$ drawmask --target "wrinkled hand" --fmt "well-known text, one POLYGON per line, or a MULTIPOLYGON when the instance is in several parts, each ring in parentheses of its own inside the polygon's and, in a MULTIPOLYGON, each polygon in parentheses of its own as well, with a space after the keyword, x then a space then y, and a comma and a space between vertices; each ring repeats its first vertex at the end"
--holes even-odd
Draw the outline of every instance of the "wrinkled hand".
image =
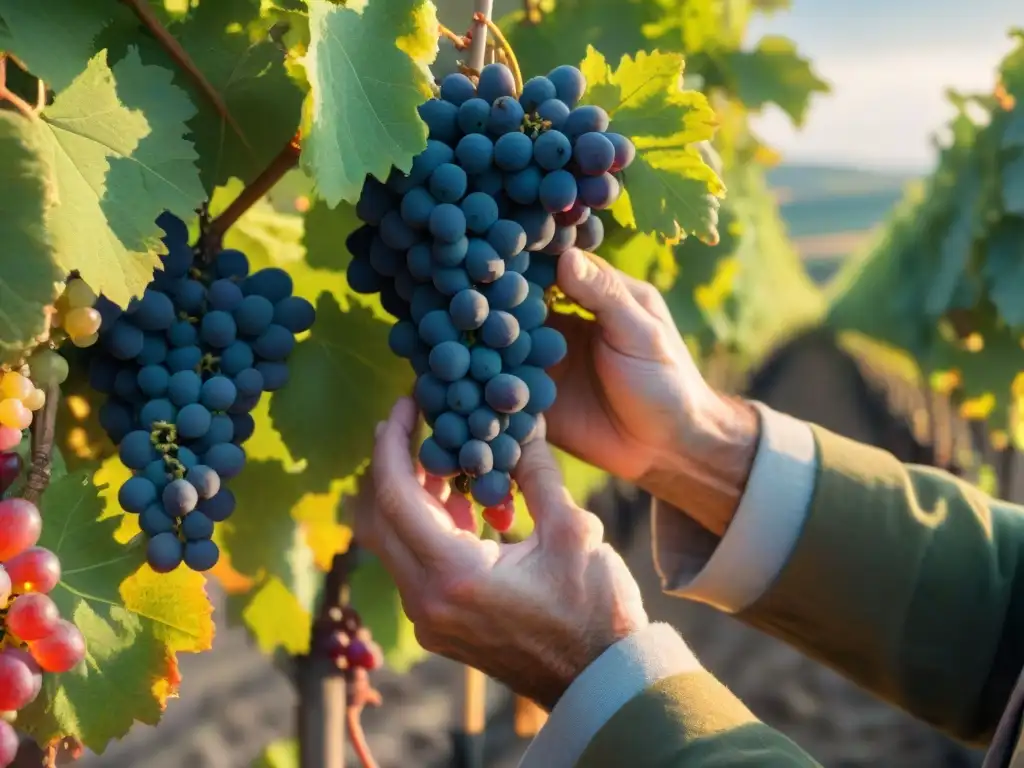
POLYGON ((452 520, 464 514, 466 501, 460 496, 447 497, 447 483, 417 475, 408 451, 417 411, 411 400, 401 399, 387 421, 378 426, 373 464, 356 508, 355 534, 359 541, 378 556, 395 579, 407 614, 414 624, 418 641, 427 649, 477 668, 544 706, 552 708, 571 682, 610 645, 648 624, 638 587, 621 558, 604 542, 600 520, 572 502, 545 440, 536 438, 524 448, 515 476, 535 522, 535 532, 523 542, 509 545, 481 539, 457 527, 452 520))
POLYGON ((550 442, 620 477, 637 483, 653 494, 686 509, 717 534, 723 532, 742 492, 756 445, 758 428, 756 414, 749 405, 722 398, 704 381, 674 323, 664 299, 652 285, 621 273, 599 257, 572 248, 559 258, 558 286, 568 297, 595 315, 597 323, 574 316, 552 314, 547 322, 567 336, 568 357, 550 372, 558 386, 558 399, 546 415, 550 442))

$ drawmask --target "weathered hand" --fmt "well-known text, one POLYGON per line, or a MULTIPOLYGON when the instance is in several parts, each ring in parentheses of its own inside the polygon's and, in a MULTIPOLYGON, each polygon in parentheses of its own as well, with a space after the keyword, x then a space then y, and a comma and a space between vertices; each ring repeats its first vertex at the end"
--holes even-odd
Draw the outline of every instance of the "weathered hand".
POLYGON ((648 624, 638 587, 621 558, 604 541, 600 520, 575 504, 564 487, 561 475, 543 438, 536 438, 525 447, 515 476, 535 522, 535 532, 523 542, 508 545, 480 539, 453 524, 465 503, 460 497, 447 498, 447 485, 418 478, 409 454, 409 439, 416 420, 416 406, 405 398, 396 405, 388 421, 379 425, 372 468, 356 508, 356 536, 361 543, 379 556, 396 581, 407 613, 415 626, 417 638, 425 648, 481 670, 546 707, 553 707, 570 683, 610 645, 648 624))
POLYGON ((552 315, 548 321, 566 336, 569 351, 566 359, 550 372, 558 386, 558 397, 547 417, 549 439, 556 445, 683 508, 716 533, 723 532, 741 494, 755 449, 758 429, 756 412, 749 405, 721 397, 704 381, 682 339, 659 292, 649 284, 623 274, 597 256, 572 249, 559 258, 558 284, 567 296, 595 315, 597 323, 576 316, 552 315))

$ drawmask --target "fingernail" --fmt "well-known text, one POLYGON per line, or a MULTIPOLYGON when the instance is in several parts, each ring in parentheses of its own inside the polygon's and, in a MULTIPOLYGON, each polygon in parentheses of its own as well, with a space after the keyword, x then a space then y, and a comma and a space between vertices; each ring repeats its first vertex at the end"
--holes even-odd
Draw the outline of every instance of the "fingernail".
POLYGON ((386 427, 386 421, 379 421, 375 428, 375 438, 379 439, 384 431, 386 427))

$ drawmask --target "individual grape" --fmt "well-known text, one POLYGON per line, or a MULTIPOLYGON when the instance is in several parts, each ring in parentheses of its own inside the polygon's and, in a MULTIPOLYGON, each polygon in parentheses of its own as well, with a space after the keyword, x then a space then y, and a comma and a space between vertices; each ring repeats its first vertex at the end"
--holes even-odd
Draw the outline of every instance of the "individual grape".
POLYGON ((526 249, 536 251, 546 246, 551 240, 555 233, 556 227, 555 220, 551 214, 539 207, 524 207, 514 211, 509 217, 522 227, 526 236, 526 249))
POLYGON ((461 335, 448 311, 439 309, 427 313, 421 321, 418 327, 419 338, 429 346, 434 347, 446 341, 457 341, 461 335))
POLYGON ((621 190, 618 180, 610 174, 606 173, 601 175, 582 178, 578 182, 578 196, 583 203, 596 210, 603 210, 609 207, 618 199, 621 190))
POLYGON ((576 201, 577 193, 577 187, 575 177, 566 170, 557 170, 547 174, 543 179, 539 189, 539 200, 546 210, 553 213, 568 211, 576 201))
POLYGON ((199 499, 197 490, 191 483, 184 479, 175 479, 164 488, 161 498, 165 510, 171 517, 181 517, 195 509, 199 499))
POLYGON ((472 133, 463 137, 455 148, 455 156, 459 163, 466 173, 471 175, 482 173, 490 168, 494 159, 495 145, 487 136, 477 133, 472 133))
POLYGON ((199 462, 198 457, 189 449, 183 446, 179 446, 176 450, 175 457, 179 463, 187 469, 197 465, 199 462))
POLYGON ((235 321, 231 314, 223 311, 215 310, 203 316, 200 327, 200 336, 204 342, 215 348, 222 349, 230 345, 236 339, 237 329, 235 321))
POLYGON ((471 238, 469 244, 465 260, 465 270, 469 279, 476 283, 490 283, 501 277, 505 270, 505 263, 494 249, 485 240, 477 238, 471 238))
POLYGON ((451 146, 443 142, 429 139, 425 150, 414 158, 410 175, 410 179, 414 186, 425 185, 433 171, 441 164, 452 162, 454 158, 454 151, 451 146))
POLYGON ((636 149, 634 144, 629 138, 617 133, 606 133, 605 136, 613 145, 615 152, 615 157, 609 171, 613 173, 619 172, 629 167, 635 158, 636 154, 636 149))
POLYGON ((453 296, 459 292, 471 288, 472 284, 468 275, 465 269, 459 267, 439 269, 435 271, 433 283, 435 288, 442 294, 446 296, 453 296))
MULTIPOLYGON (((419 115, 427 125, 429 138, 448 144, 454 144, 458 138, 462 120, 461 108, 457 107, 453 104, 439 99, 432 99, 420 105, 418 109, 419 115)), ((462 105, 463 108, 475 99, 471 99, 462 105)))
POLYGON ((346 247, 355 258, 364 259, 369 258, 369 249, 375 235, 376 227, 365 224, 349 234, 345 241, 346 247))
POLYGON ((383 217, 392 207, 392 197, 390 192, 382 183, 372 176, 366 176, 356 208, 357 217, 368 224, 379 225, 383 217))
POLYGON ((493 458, 493 469, 504 472, 512 472, 518 464, 522 451, 519 443, 513 438, 506 434, 500 434, 489 443, 493 458))
POLYGON ((214 445, 207 451, 202 462, 218 473, 222 480, 230 479, 238 475, 243 469, 245 462, 245 452, 239 447, 231 443, 214 445))
POLYGON ((435 376, 443 381, 454 382, 466 376, 470 367, 470 352, 463 344, 453 341, 446 341, 438 345, 431 350, 429 358, 430 369, 435 376))
POLYGON ((356 258, 350 262, 346 271, 346 278, 350 288, 358 294, 374 294, 379 292, 383 285, 383 278, 372 266, 369 261, 356 258))
POLYGON ((489 311, 488 301, 479 291, 468 289, 459 292, 453 297, 449 306, 449 313, 454 327, 462 331, 470 331, 475 330, 481 326, 487 318, 489 311))
POLYGON ((499 413, 512 414, 524 409, 531 397, 531 393, 527 383, 517 376, 507 373, 501 373, 489 380, 485 388, 485 400, 490 407, 499 413))
POLYGON ((210 286, 207 293, 207 300, 211 309, 230 312, 242 303, 244 296, 237 283, 229 279, 220 279, 213 282, 210 286))
POLYGON ((514 501, 511 497, 507 497, 503 502, 484 508, 482 512, 482 517, 486 523, 499 533, 504 533, 511 529, 515 514, 515 505, 514 501))
POLYGON ((537 432, 538 426, 536 418, 532 415, 524 411, 520 411, 509 416, 509 421, 505 432, 520 444, 524 446, 537 436, 537 432))
POLYGON ((547 171, 555 171, 563 168, 573 156, 573 148, 568 138, 561 132, 557 130, 548 130, 539 136, 534 143, 533 148, 534 159, 539 166, 547 171))
POLYGON ((547 77, 554 86, 557 98, 563 102, 571 108, 577 104, 587 89, 587 82, 583 74, 577 67, 570 65, 561 65, 549 72, 547 77))
POLYGON ((260 270, 247 277, 243 283, 243 294, 248 295, 257 295, 265 297, 273 304, 278 302, 291 295, 294 289, 293 282, 289 274, 284 270, 278 267, 268 267, 260 270))
POLYGON ((389 333, 389 347, 396 356, 410 359, 421 345, 416 325, 410 321, 401 321, 392 326, 389 333))
POLYGON ((256 294, 252 294, 245 297, 232 313, 238 333, 248 336, 257 336, 265 331, 273 321, 275 308, 268 298, 256 294))
POLYGON ((169 468, 166 459, 162 457, 151 461, 143 471, 143 476, 152 482, 160 493, 173 478, 169 474, 169 468))
MULTIPOLYGON (((236 435, 235 420, 231 415, 225 414, 217 414, 212 417, 210 428, 204 438, 208 445, 232 441, 236 435)), ((245 417, 252 419, 247 413, 245 417)))
POLYGON ((475 97, 466 101, 458 107, 457 123, 460 130, 466 134, 485 134, 491 110, 491 103, 479 97, 475 97))
POLYGON ((143 476, 134 476, 126 481, 121 487, 118 493, 118 500, 121 507, 127 512, 137 514, 141 513, 145 508, 157 500, 157 489, 153 483, 143 476))
POLYGON ((534 112, 543 102, 557 97, 557 91, 554 83, 547 77, 540 76, 529 79, 524 85, 520 98, 520 102, 526 112, 534 112))
POLYGON ((120 360, 132 360, 142 351, 144 342, 144 335, 141 329, 124 319, 119 319, 113 326, 104 341, 106 349, 116 358, 120 360))
POLYGON ((19 400, 12 398, 0 401, 0 425, 21 430, 26 429, 31 425, 32 417, 31 411, 19 400))
POLYGON ((193 371, 200 366, 203 356, 202 350, 197 346, 189 346, 171 350, 168 355, 165 364, 170 371, 175 372, 190 370, 193 371))
POLYGON ((249 265, 248 260, 244 253, 234 249, 225 249, 216 255, 214 266, 218 278, 226 278, 243 279, 249 274, 249 265))
POLYGON ((463 416, 450 411, 446 411, 438 416, 433 426, 433 437, 441 447, 453 451, 458 451, 461 447, 470 437, 467 419, 463 416))
POLYGON ((10 766, 15 762, 20 746, 20 739, 12 726, 5 721, 0 720, 0 766, 10 766))
POLYGON ((498 136, 519 131, 522 126, 525 114, 523 108, 513 94, 498 98, 493 102, 488 121, 488 131, 492 134, 498 136))
POLYGON ((505 500, 511 492, 511 479, 507 473, 493 470, 474 479, 471 486, 471 492, 474 499, 483 506, 490 507, 498 504, 505 500))
MULTIPOLYGON (((210 539, 214 535, 215 524, 210 518, 197 510, 186 515, 182 522, 181 531, 187 540, 192 541, 198 541, 210 539)), ((187 544, 186 547, 186 564, 188 564, 187 551, 187 544)))
MULTIPOLYGON (((0 497, 2 497, 12 486, 20 475, 23 468, 23 461, 17 453, 0 453, 0 497)), ((0 597, 0 604, 4 603, 1 595, 0 597)))
POLYGON ((158 457, 152 442, 150 432, 142 430, 137 430, 126 435, 119 445, 119 456, 123 464, 130 469, 142 470, 152 461, 158 457))
POLYGON ((557 393, 557 387, 549 375, 542 369, 534 366, 524 365, 515 369, 513 373, 525 382, 529 391, 529 401, 524 410, 532 415, 536 415, 548 410, 554 404, 557 393))
POLYGON ((136 358, 136 362, 142 366, 154 364, 159 364, 164 362, 168 353, 168 345, 164 338, 160 335, 146 334, 144 338, 143 349, 136 358))
MULTIPOLYGON (((386 214, 380 225, 379 234, 380 238, 388 247, 403 253, 415 244, 419 238, 418 233, 403 220, 399 211, 395 210, 386 214)), ((282 299, 271 299, 275 303, 282 299)))
POLYGON ((491 196, 497 198, 503 189, 503 174, 495 168, 492 168, 479 174, 474 174, 469 177, 469 189, 472 191, 482 192, 491 196))
POLYGON ((429 437, 420 445, 419 460, 427 473, 439 477, 451 477, 457 475, 460 470, 459 463, 456 455, 442 447, 434 437, 429 437))
POLYGON ((539 286, 540 288, 545 290, 556 283, 557 279, 557 269, 558 261, 557 256, 553 256, 541 253, 542 254, 535 254, 531 261, 531 266, 524 276, 526 280, 539 286))
POLYGON ((423 229, 427 227, 431 213, 438 203, 428 190, 422 187, 415 187, 403 196, 401 204, 401 214, 403 221, 411 227, 417 229, 423 229))
POLYGON ((117 375, 115 379, 114 393, 123 400, 130 403, 136 403, 141 402, 145 400, 137 381, 137 374, 133 369, 127 368, 123 368, 117 375))
POLYGON ((219 560, 220 554, 218 546, 211 539, 206 539, 186 542, 184 549, 184 562, 192 570, 198 572, 206 572, 215 566, 219 560))
POLYGON ((504 426, 503 420, 509 418, 487 407, 482 407, 474 410, 468 417, 468 426, 470 434, 476 439, 486 441, 492 440, 501 433, 504 426))
POLYGON ((26 499, 12 498, 0 501, 0 562, 4 562, 34 546, 38 541, 41 533, 42 521, 37 506, 26 499))
POLYGON ((556 98, 543 102, 537 109, 537 114, 541 119, 550 124, 551 129, 561 130, 570 113, 570 108, 563 102, 556 98))
POLYGON ((413 395, 416 402, 426 415, 430 416, 439 414, 446 409, 448 388, 447 384, 431 374, 427 373, 419 376, 415 382, 413 395))
POLYGON ((455 242, 466 234, 466 221, 465 216, 459 207, 450 203, 442 203, 437 206, 431 214, 429 224, 429 228, 432 235, 439 240, 450 243, 455 242))
POLYGON ((15 371, 4 372, 0 371, 0 399, 10 398, 22 401, 29 397, 35 388, 30 379, 15 371))
POLYGON ((264 391, 271 392, 277 391, 286 386, 290 376, 289 370, 286 364, 282 362, 277 362, 261 361, 255 365, 255 369, 259 372, 263 379, 263 383, 262 387, 264 391))
POLYGON ((33 378, 37 386, 45 389, 54 384, 62 384, 67 380, 69 373, 69 366, 67 360, 53 350, 43 348, 32 355, 28 362, 33 378))
POLYGON ((370 264, 378 273, 386 277, 393 277, 398 274, 403 262, 403 253, 390 246, 380 237, 376 237, 371 245, 370 264))
POLYGON ((438 166, 431 175, 429 181, 429 190, 433 197, 441 203, 456 203, 466 194, 468 183, 466 171, 457 165, 450 163, 445 163, 438 166))
POLYGON ((47 549, 35 545, 4 562, 4 567, 10 579, 14 592, 21 593, 33 592, 47 594, 60 582, 61 568, 59 560, 55 554, 47 549))
POLYGON ((0 604, 6 605, 13 591, 13 586, 10 581, 9 577, 4 569, 0 566, 0 604))
POLYGON ((561 212, 555 215, 555 220, 558 225, 565 226, 582 224, 590 218, 592 210, 577 199, 571 208, 564 212, 561 212))
POLYGON ((32 657, 44 671, 56 674, 62 674, 69 671, 82 662, 86 654, 86 646, 85 641, 81 633, 75 625, 68 621, 60 621, 54 631, 45 638, 30 644, 29 651, 32 657))
POLYGON ((222 522, 230 517, 234 511, 236 506, 236 499, 233 493, 230 489, 222 487, 219 493, 210 499, 198 502, 197 510, 216 523, 217 522, 222 522))
POLYGON ((508 346, 514 342, 520 333, 520 325, 516 318, 508 312, 500 310, 491 312, 481 328, 480 337, 484 344, 494 349, 501 349, 508 346))
POLYGON ((190 315, 195 315, 201 312, 206 300, 206 287, 200 282, 196 280, 186 280, 177 286, 173 293, 174 301, 181 310, 190 315))
POLYGON ((147 562, 155 572, 165 574, 175 570, 181 565, 184 555, 184 549, 182 543, 174 533, 161 533, 150 539, 147 546, 147 562))
POLYGON ((168 329, 176 319, 175 307, 169 296, 155 289, 147 289, 144 293, 142 299, 135 301, 137 308, 132 315, 132 321, 136 327, 144 331, 163 331, 168 329))
POLYGON ((15 448, 21 443, 22 437, 22 433, 20 429, 0 425, 0 451, 6 451, 15 448))
POLYGON ((71 338, 83 338, 98 333, 102 322, 99 312, 90 306, 73 309, 63 318, 63 327, 71 338))
POLYGON ((486 235, 486 240, 500 257, 507 260, 521 253, 526 246, 526 234, 522 226, 516 222, 508 219, 500 219, 491 226, 486 235))
POLYGON ((522 170, 506 175, 504 183, 504 189, 510 199, 522 205, 529 205, 537 201, 540 185, 543 178, 543 173, 537 166, 531 165, 522 170))
POLYGON ((548 310, 544 298, 544 291, 538 286, 531 283, 527 298, 521 303, 508 311, 518 322, 520 330, 527 332, 544 324, 547 318, 548 310))
POLYGON ((198 439, 204 436, 209 429, 212 419, 210 411, 200 403, 193 403, 185 406, 178 412, 175 422, 179 436, 186 439, 198 439))
POLYGON ((207 466, 201 464, 192 467, 187 472, 185 480, 189 484, 195 489, 199 499, 209 499, 216 495, 219 491, 221 486, 221 481, 218 475, 214 470, 207 466))
POLYGON ((202 383, 199 401, 211 411, 225 411, 233 404, 239 392, 231 379, 223 375, 216 375, 202 383))
POLYGON ((38 694, 41 683, 39 669, 29 665, 21 654, 14 649, 6 649, 0 652, 0 711, 16 711, 22 709, 33 701, 38 694))
POLYGON ((514 96, 516 92, 515 80, 510 69, 502 63, 493 63, 485 66, 480 73, 477 88, 478 97, 490 105, 503 96, 514 96))
POLYGON ((459 464, 464 473, 472 477, 477 477, 490 472, 493 468, 493 456, 488 443, 475 439, 471 439, 464 443, 459 452, 459 464))
POLYGON ((500 353, 487 347, 475 346, 471 350, 470 376, 483 384, 502 371, 502 359, 500 353))
POLYGON ((162 533, 173 533, 175 526, 174 520, 166 513, 161 503, 154 503, 144 509, 139 517, 139 525, 141 529, 148 537, 152 538, 162 533))
POLYGON ((576 237, 575 246, 587 251, 594 251, 600 246, 603 241, 604 235, 604 225, 602 220, 596 216, 592 216, 576 228, 576 237))
POLYGON ((253 349, 258 356, 268 361, 282 361, 290 355, 295 345, 295 336, 282 326, 272 324, 253 343, 253 349))
POLYGON ((507 172, 514 172, 521 171, 529 165, 533 158, 533 141, 523 133, 517 131, 502 134, 493 145, 493 162, 500 169, 507 172))
POLYGON ((559 255, 575 245, 577 230, 575 226, 557 226, 554 234, 551 240, 540 252, 550 255, 559 255))
POLYGON ((609 116, 603 108, 593 105, 584 105, 575 108, 571 111, 563 126, 562 130, 569 139, 574 142, 584 134, 592 132, 601 133, 606 132, 609 125, 609 116))
POLYGON ((177 371, 170 377, 168 385, 168 397, 174 405, 179 407, 198 402, 201 395, 203 382, 199 374, 191 370, 177 371))
POLYGON ((531 339, 532 349, 526 360, 527 365, 543 369, 550 368, 563 360, 567 353, 567 345, 565 337, 557 329, 543 326, 529 331, 531 339))
POLYGON ((35 593, 21 594, 11 603, 6 616, 7 629, 23 642, 31 642, 43 639, 54 631, 60 620, 60 613, 55 603, 46 595, 35 593))
POLYGON ((113 400, 109 400, 101 406, 99 413, 99 422, 101 426, 115 443, 120 443, 126 435, 134 429, 135 425, 132 411, 126 404, 113 400))
POLYGON ((480 406, 482 401, 482 389, 478 383, 467 378, 451 383, 447 390, 446 403, 449 408, 459 414, 468 416, 474 410, 480 406))
POLYGON ((441 82, 440 91, 441 98, 457 106, 472 98, 476 95, 476 88, 472 81, 465 75, 460 73, 453 73, 446 76, 441 82))
POLYGON ((96 294, 83 279, 77 278, 69 281, 66 286, 64 296, 70 309, 75 309, 85 307, 92 308, 98 298, 96 294))
POLYGON ((463 263, 468 249, 469 239, 464 235, 451 242, 435 241, 431 247, 431 251, 433 262, 430 275, 425 280, 432 280, 434 270, 437 266, 444 267, 457 267, 463 263))
POLYGON ((415 280, 419 282, 425 282, 431 280, 434 267, 431 256, 431 246, 424 242, 420 242, 408 250, 406 261, 406 267, 415 280))
POLYGON ((582 173, 589 176, 599 175, 609 171, 615 161, 615 147, 604 133, 590 132, 582 135, 576 140, 573 150, 573 156, 582 173))
POLYGON ((171 401, 165 398, 158 398, 147 402, 143 407, 139 413, 139 424, 147 430, 151 430, 159 423, 173 423, 176 421, 178 410, 171 401))
POLYGON ((460 206, 464 214, 468 231, 483 235, 496 223, 499 217, 498 207, 493 197, 481 192, 473 192, 466 196, 460 206))

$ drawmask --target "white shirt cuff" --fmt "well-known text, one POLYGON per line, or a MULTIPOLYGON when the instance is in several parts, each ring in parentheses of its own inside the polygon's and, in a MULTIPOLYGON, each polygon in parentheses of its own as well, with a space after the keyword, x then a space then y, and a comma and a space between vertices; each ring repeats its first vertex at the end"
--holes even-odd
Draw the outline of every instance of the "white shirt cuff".
POLYGON ((754 402, 761 418, 761 437, 746 489, 726 534, 719 540, 696 526, 684 513, 656 499, 653 505, 654 557, 666 593, 706 603, 729 613, 736 613, 751 605, 767 591, 787 562, 801 533, 815 485, 817 464, 815 443, 809 424, 754 402))
POLYGON ((660 679, 701 669, 700 664, 677 632, 668 624, 658 623, 649 626, 620 641, 607 650, 597 659, 572 683, 553 710, 544 726, 528 748, 518 768, 573 768, 593 738, 621 707, 660 679))

